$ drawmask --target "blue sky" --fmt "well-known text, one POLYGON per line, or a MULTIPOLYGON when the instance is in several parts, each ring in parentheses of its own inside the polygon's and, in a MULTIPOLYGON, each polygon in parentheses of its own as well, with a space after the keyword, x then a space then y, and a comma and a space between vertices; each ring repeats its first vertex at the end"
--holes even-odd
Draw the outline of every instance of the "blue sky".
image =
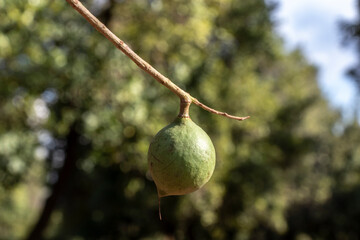
POLYGON ((279 6, 275 13, 275 17, 278 23, 277 30, 283 38, 288 49, 292 49, 300 46, 310 62, 317 66, 319 70, 318 81, 325 97, 330 101, 331 105, 342 110, 346 117, 352 114, 355 104, 355 97, 356 91, 350 79, 346 76, 345 72, 350 66, 356 62, 356 57, 354 51, 348 47, 344 48, 341 44, 341 34, 339 30, 338 24, 340 20, 352 20, 356 18, 356 0, 278 0, 279 6))

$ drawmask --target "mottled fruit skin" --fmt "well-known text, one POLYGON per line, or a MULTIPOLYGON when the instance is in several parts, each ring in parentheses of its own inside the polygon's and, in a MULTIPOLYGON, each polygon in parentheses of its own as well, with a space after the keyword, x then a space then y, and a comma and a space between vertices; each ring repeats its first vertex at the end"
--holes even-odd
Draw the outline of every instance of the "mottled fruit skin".
POLYGON ((183 195, 197 190, 207 183, 214 171, 216 159, 215 150, 210 138, 206 133, 189 118, 181 118, 179 117, 170 124, 158 132, 150 145, 148 153, 148 163, 152 177, 157 187, 159 197, 174 195, 183 195))

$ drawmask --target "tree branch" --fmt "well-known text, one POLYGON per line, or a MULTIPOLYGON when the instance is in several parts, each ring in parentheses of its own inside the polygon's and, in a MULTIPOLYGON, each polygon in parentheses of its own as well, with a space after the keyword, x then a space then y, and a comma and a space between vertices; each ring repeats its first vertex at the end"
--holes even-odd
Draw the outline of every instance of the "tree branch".
POLYGON ((78 0, 65 0, 77 11, 95 28, 102 34, 127 56, 138 66, 150 75, 156 80, 174 93, 179 97, 181 102, 192 102, 202 108, 212 113, 224 116, 232 119, 239 120, 244 120, 250 117, 239 117, 230 115, 224 112, 220 112, 207 106, 200 102, 175 84, 169 79, 160 73, 148 63, 139 56, 131 49, 120 39, 113 33, 99 20, 78 0))
POLYGON ((246 120, 246 119, 250 118, 250 116, 242 117, 231 115, 225 112, 221 112, 211 108, 205 105, 196 99, 197 98, 191 97, 192 98, 192 102, 196 105, 204 109, 205 110, 214 114, 221 115, 228 118, 240 121, 246 120))

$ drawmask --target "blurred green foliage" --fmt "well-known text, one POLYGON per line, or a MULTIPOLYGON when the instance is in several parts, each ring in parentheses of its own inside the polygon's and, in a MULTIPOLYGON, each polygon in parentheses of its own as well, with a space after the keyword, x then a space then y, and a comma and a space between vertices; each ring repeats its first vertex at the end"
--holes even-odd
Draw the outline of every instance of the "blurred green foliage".
POLYGON ((217 163, 214 176, 204 188, 190 195, 162 198, 163 221, 159 221, 156 188, 149 175, 146 158, 148 146, 153 135, 176 117, 179 105, 177 97, 145 74, 101 35, 64 1, 38 0, 0 0, 0 239, 8 240, 26 238, 42 213, 45 199, 56 199, 48 220, 41 227, 45 239, 298 239, 357 239, 360 233, 357 225, 360 218, 360 130, 357 121, 344 126, 339 112, 329 107, 319 90, 316 81, 316 69, 307 62, 300 51, 286 52, 280 38, 275 34, 272 16, 276 4, 255 0, 163 1, 159 0, 85 1, 86 6, 141 56, 176 83, 201 101, 214 108, 238 115, 252 115, 251 119, 239 122, 211 114, 193 106, 191 110, 191 118, 211 136, 217 152, 217 163), (61 188, 56 187, 59 182, 63 183, 61 188))

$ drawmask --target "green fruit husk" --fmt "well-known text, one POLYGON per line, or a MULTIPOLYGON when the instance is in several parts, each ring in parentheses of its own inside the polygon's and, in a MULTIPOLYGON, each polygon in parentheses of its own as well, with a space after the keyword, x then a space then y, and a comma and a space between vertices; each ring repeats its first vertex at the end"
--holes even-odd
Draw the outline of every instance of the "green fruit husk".
POLYGON ((204 131, 189 118, 182 118, 178 117, 170 124, 158 132, 150 145, 148 153, 148 162, 151 174, 157 188, 159 197, 163 197, 173 195, 182 195, 196 191, 208 182, 213 173, 215 167, 216 157, 215 150, 210 138, 204 131))

